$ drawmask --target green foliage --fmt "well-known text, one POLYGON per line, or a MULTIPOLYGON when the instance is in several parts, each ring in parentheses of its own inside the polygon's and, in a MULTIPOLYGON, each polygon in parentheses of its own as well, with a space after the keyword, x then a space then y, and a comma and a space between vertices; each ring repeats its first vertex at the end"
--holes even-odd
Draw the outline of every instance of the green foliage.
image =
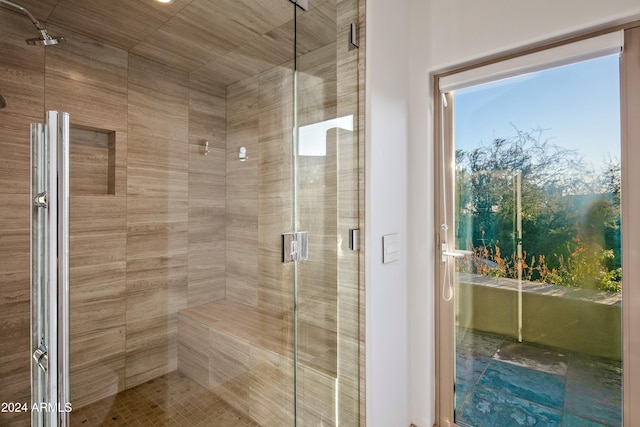
POLYGON ((603 249, 597 246, 587 247, 578 244, 570 255, 566 258, 560 255, 554 254, 559 267, 551 268, 544 255, 528 257, 524 252, 522 259, 518 258, 515 253, 503 258, 499 245, 473 248, 473 255, 460 261, 457 266, 457 270, 492 277, 500 277, 523 280, 570 287, 586 288, 610 292, 621 292, 622 268, 610 270, 606 267, 606 260, 613 258, 613 251, 603 249))
POLYGON ((540 129, 524 132, 516 129, 512 138, 497 138, 470 151, 456 150, 456 231, 457 247, 473 250, 475 257, 462 268, 480 274, 501 277, 518 277, 518 269, 521 265, 523 279, 559 285, 614 291, 621 290, 620 265, 620 163, 610 159, 601 172, 596 172, 588 168, 576 152, 552 144, 543 138, 544 130, 540 129), (518 235, 517 218, 517 200, 519 194, 521 205, 521 227, 523 258, 521 264, 517 258, 518 235), (521 178, 518 186, 517 174, 521 178))

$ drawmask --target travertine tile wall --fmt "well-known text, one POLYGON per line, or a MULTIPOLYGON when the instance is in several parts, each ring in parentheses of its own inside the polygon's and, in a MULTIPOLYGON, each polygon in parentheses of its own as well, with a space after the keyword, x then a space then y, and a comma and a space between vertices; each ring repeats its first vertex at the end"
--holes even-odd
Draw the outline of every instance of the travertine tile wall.
MULTIPOLYGON (((72 156, 71 179, 75 192, 71 198, 71 390, 73 404, 79 406, 176 369, 177 310, 225 297, 225 173, 226 89, 52 25, 50 30, 67 35, 67 44, 44 48, 25 45, 25 39, 33 36, 32 29, 12 12, 0 8, 0 92, 9 104, 0 114, 0 302, 0 400, 29 402, 29 318, 30 170, 29 123, 43 122, 46 109, 70 111, 72 126, 84 129, 115 132, 111 188, 106 192, 80 182, 89 172, 86 167, 74 168, 74 163, 87 154, 76 150, 72 156), (209 141, 210 153, 203 156, 204 141, 209 141)), ((28 425, 28 414, 15 422, 28 425)), ((0 425, 10 414, 0 414, 0 425)), ((103 151, 92 160, 105 158, 103 151)))
MULTIPOLYGON (((0 402, 30 402, 29 346, 30 342, 29 312, 30 248, 30 178, 29 123, 42 121, 44 110, 44 52, 40 50, 24 50, 24 39, 32 36, 32 28, 25 28, 22 22, 12 19, 13 15, 5 10, 0 10, 0 50, 2 54, 0 61, 0 92, 7 101, 7 107, 0 111, 0 263, 0 352, 0 402)), ((24 425, 29 425, 29 414, 9 413, 0 413, 0 424, 8 424, 16 419, 21 420, 24 425)))
POLYGON ((269 310, 279 314, 293 312, 293 265, 283 265, 281 261, 281 233, 293 230, 293 200, 292 130, 293 124, 293 77, 291 64, 286 64, 227 87, 227 185, 226 189, 227 211, 227 298, 242 303, 269 310), (237 158, 241 145, 247 148, 248 160, 242 162, 237 158))

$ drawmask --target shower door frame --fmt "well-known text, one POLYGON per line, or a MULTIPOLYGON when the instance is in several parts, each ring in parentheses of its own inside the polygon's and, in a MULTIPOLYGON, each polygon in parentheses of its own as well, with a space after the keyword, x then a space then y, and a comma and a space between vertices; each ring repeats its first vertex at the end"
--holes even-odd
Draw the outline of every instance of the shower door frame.
POLYGON ((69 426, 69 413, 72 409, 69 397, 69 113, 48 110, 46 124, 31 124, 31 188, 32 196, 31 247, 31 352, 31 426, 69 426))

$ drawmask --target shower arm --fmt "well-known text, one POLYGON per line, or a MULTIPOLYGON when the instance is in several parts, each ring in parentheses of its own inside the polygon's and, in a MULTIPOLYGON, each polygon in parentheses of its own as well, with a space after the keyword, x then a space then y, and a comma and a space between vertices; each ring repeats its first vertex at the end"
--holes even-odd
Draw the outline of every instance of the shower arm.
POLYGON ((13 2, 9 0, 0 0, 0 3, 3 3, 7 5, 15 8, 21 11, 27 15, 43 38, 45 40, 51 39, 51 37, 48 33, 46 29, 27 9, 23 6, 17 3, 13 2))

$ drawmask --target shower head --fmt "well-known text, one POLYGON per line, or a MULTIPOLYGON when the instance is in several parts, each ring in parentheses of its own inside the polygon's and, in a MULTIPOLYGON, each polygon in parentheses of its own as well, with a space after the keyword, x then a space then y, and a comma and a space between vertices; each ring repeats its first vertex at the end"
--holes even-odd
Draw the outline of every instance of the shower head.
POLYGON ((0 0, 0 2, 17 9, 21 11, 27 15, 30 19, 40 35, 40 37, 29 39, 26 40, 27 44, 32 45, 41 45, 45 46, 50 45, 55 45, 61 42, 65 42, 65 38, 61 36, 51 36, 43 25, 23 6, 19 4, 9 0, 0 0))
POLYGON ((2 95, 0 95, 0 109, 2 109, 6 107, 6 102, 2 95))
POLYGON ((37 38, 26 39, 26 43, 30 45, 39 45, 44 46, 55 45, 66 40, 63 36, 51 36, 46 29, 39 30, 41 36, 37 38))

